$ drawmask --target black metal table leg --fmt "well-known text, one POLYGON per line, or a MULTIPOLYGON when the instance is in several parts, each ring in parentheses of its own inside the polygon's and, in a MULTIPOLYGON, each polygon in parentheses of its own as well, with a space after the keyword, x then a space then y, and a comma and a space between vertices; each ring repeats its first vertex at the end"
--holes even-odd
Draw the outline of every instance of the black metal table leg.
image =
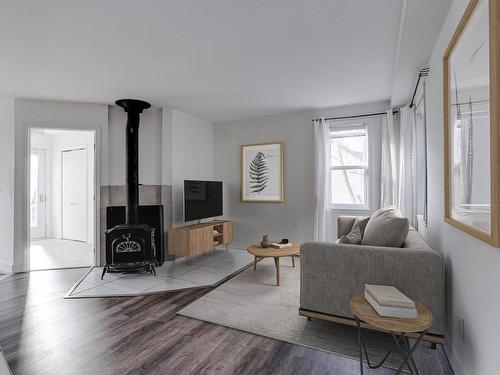
POLYGON ((385 363, 387 359, 394 350, 395 349, 395 345, 394 344, 393 348, 389 351, 387 353, 378 364, 372 364, 370 361, 366 347, 364 343, 364 339, 361 328, 361 324, 359 318, 355 317, 357 325, 358 333, 359 346, 360 358, 360 370, 362 375, 363 373, 363 364, 362 360, 363 356, 363 351, 368 365, 370 369, 376 369, 380 367, 385 363))
POLYGON ((369 368, 374 369, 381 367, 386 361, 394 350, 397 349, 401 355, 403 360, 400 366, 396 371, 395 374, 400 374, 403 369, 406 365, 411 374, 418 375, 419 372, 413 358, 413 354, 420 343, 426 331, 422 332, 412 347, 405 332, 398 333, 394 332, 391 332, 394 342, 393 346, 379 363, 375 364, 371 363, 369 358, 361 328, 361 322, 355 315, 356 324, 358 333, 359 349, 360 374, 363 375, 363 352, 364 354, 369 368))
POLYGON ((401 333, 397 339, 395 332, 391 332, 391 335, 393 338, 396 346, 403 359, 403 361, 398 369, 395 374, 400 374, 404 367, 405 364, 411 374, 415 374, 414 370, 410 362, 414 362, 413 361, 412 357, 409 363, 409 358, 408 354, 410 350, 406 348, 406 338, 404 333, 401 333), (401 346, 400 342, 402 338, 403 343, 401 346))
POLYGON ((362 353, 363 343, 361 333, 361 331, 360 322, 356 315, 355 318, 357 327, 358 335, 359 352, 360 368, 360 374, 363 375, 363 351, 362 353))
MULTIPOLYGON (((411 347, 409 339, 407 336, 404 336, 404 341, 406 348, 407 351, 409 352, 411 349, 411 347)), ((410 362, 413 368, 415 373, 418 374, 418 369, 414 360, 413 356, 410 356, 410 362)))
MULTIPOLYGON (((396 373, 397 374, 401 373, 405 363, 408 367, 411 373, 414 374, 418 375, 419 372, 417 368, 413 359, 413 354, 416 349, 417 348, 426 332, 427 331, 421 332, 419 337, 411 348, 410 347, 408 342, 408 349, 410 350, 404 350, 400 353, 403 355, 404 360, 403 362, 396 373), (408 359, 414 366, 415 364, 415 373, 408 364, 408 359)), ((404 333, 402 333, 403 338, 404 337, 404 333)))

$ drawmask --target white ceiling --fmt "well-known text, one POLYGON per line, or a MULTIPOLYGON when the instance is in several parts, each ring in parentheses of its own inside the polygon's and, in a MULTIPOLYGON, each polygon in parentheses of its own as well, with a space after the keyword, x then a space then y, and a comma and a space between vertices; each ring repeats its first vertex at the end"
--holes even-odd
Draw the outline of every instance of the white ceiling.
POLYGON ((453 0, 406 0, 403 4, 401 19, 399 51, 396 58, 394 74, 393 75, 394 84, 391 94, 391 105, 396 106, 406 104, 410 101, 413 93, 418 71, 426 65, 436 42, 452 1, 453 0))
POLYGON ((409 94, 417 69, 429 56, 446 13, 452 0, 409 0, 405 7, 404 0, 107 0, 0 0, 0 97, 33 98, 104 103, 113 103, 117 98, 132 97, 150 101, 156 107, 173 107, 214 122, 234 120, 290 111, 327 107, 391 99, 396 90, 401 98, 409 94))

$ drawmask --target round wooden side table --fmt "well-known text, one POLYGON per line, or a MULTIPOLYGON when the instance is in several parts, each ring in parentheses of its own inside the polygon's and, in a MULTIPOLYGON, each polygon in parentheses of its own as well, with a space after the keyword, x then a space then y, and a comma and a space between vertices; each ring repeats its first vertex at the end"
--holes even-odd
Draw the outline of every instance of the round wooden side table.
POLYGON ((275 258, 274 259, 276 270, 276 283, 278 287, 280 285, 279 264, 279 258, 289 256, 292 258, 292 266, 295 267, 295 261, 294 256, 300 252, 300 244, 292 242, 292 245, 293 246, 279 249, 270 247, 268 248, 263 248, 258 244, 254 244, 249 246, 247 250, 250 254, 253 254, 255 258, 254 263, 254 270, 256 270, 256 266, 258 259, 269 257, 275 258))
POLYGON ((364 352, 368 366, 373 369, 381 367, 393 351, 397 350, 402 357, 403 361, 395 374, 400 374, 406 364, 406 366, 411 374, 419 374, 419 372, 413 358, 413 354, 417 348, 428 329, 432 326, 433 319, 431 311, 425 306, 419 303, 415 303, 417 311, 417 318, 401 318, 385 317, 381 316, 374 310, 361 293, 352 296, 350 300, 350 308, 355 318, 357 327, 359 344, 360 374, 363 374, 363 352, 364 352), (394 345, 378 364, 372 364, 369 359, 361 329, 362 322, 376 329, 389 332, 394 340, 394 345), (407 334, 416 332, 419 336, 411 347, 407 334))

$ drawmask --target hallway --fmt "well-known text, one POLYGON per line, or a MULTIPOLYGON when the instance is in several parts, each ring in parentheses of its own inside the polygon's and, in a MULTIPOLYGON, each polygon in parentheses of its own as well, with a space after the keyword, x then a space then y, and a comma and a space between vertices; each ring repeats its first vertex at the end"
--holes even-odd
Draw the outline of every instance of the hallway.
POLYGON ((30 247, 30 270, 39 270, 65 268, 80 267, 86 267, 94 264, 93 255, 93 245, 85 242, 48 238, 50 239, 32 239, 30 247))

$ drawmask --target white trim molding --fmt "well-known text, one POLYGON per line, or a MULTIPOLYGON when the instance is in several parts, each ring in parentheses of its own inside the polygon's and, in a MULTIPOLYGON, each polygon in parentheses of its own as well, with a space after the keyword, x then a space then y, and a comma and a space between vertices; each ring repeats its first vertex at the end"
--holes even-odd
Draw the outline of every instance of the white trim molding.
POLYGON ((14 185, 15 189, 14 202, 14 261, 13 272, 25 272, 29 270, 29 237, 28 222, 29 214, 28 193, 29 171, 30 129, 40 129, 95 131, 95 156, 94 160, 95 180, 94 223, 95 228, 94 233, 95 261, 98 266, 100 262, 100 186, 108 181, 101 181, 101 176, 106 175, 108 168, 107 146, 108 140, 108 107, 104 105, 27 100, 18 100, 15 105, 15 180, 14 185), (74 120, 83 119, 82 123, 74 120))
POLYGON ((101 184, 100 179, 101 168, 100 161, 100 144, 100 126, 79 124, 77 125, 66 125, 39 123, 24 122, 22 127, 19 131, 22 143, 17 143, 18 131, 16 128, 16 146, 21 146, 16 148, 16 176, 15 191, 21 193, 16 195, 16 205, 20 210, 16 209, 15 216, 15 230, 16 234, 15 241, 15 249, 20 250, 21 254, 20 270, 12 272, 26 272, 30 270, 29 259, 29 245, 30 241, 28 228, 29 208, 28 195, 29 175, 30 135, 32 129, 71 130, 78 131, 93 131, 95 135, 94 140, 95 149, 94 154, 94 172, 95 176, 94 183, 94 206, 93 210, 94 222, 94 259, 95 265, 100 265, 100 188, 101 184))

